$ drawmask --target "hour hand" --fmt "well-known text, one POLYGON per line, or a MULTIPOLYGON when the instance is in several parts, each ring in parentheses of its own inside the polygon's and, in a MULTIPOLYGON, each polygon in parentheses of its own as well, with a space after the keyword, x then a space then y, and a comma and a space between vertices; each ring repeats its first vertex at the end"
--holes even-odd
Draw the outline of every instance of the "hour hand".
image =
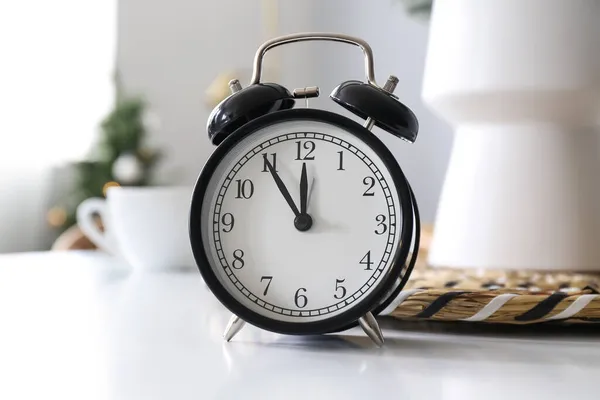
POLYGON ((302 166, 301 176, 300 183, 300 214, 306 214, 307 212, 308 189, 308 183, 306 167, 305 161, 302 166))
POLYGON ((300 182, 300 214, 295 217, 294 223, 295 227, 300 231, 306 231, 310 229, 313 223, 312 217, 307 213, 308 193, 308 183, 306 167, 306 163, 303 163, 302 168, 300 182))
POLYGON ((294 213, 295 216, 299 216, 300 212, 294 202, 288 190, 278 174, 275 170, 273 166, 265 156, 264 161, 279 190, 290 207, 294 213))

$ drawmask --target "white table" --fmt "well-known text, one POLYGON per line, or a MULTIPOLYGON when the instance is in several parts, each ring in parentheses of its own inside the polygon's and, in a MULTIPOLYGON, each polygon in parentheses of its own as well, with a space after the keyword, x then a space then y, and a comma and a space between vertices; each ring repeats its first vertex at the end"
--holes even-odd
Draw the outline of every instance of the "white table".
POLYGON ((229 315, 207 290, 197 271, 165 273, 132 273, 127 266, 106 255, 84 252, 67 253, 37 253, 0 256, 0 399, 146 399, 416 399, 554 399, 597 398, 600 373, 600 333, 541 335, 451 333, 412 324, 381 321, 387 344, 379 350, 357 329, 343 334, 307 338, 273 334, 248 326, 229 343, 222 342, 222 334, 229 315))

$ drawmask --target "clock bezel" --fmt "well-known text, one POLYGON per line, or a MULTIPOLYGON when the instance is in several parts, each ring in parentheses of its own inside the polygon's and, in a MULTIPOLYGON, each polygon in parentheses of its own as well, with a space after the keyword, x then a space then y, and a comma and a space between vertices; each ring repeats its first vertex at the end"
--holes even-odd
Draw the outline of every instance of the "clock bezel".
POLYGON ((413 229, 411 190, 398 163, 389 150, 373 133, 349 118, 329 111, 305 108, 276 111, 255 119, 242 126, 226 138, 215 150, 207 160, 195 184, 191 200, 189 219, 189 230, 192 252, 199 270, 205 282, 213 294, 225 307, 245 321, 260 328, 274 332, 286 334, 321 334, 344 330, 356 324, 358 319, 368 312, 372 311, 386 301, 391 289, 396 293, 404 287, 411 273, 412 267, 403 268, 408 259, 413 229), (397 192, 402 214, 401 230, 398 235, 401 241, 390 260, 390 266, 386 274, 371 292, 363 298, 357 300, 358 304, 341 313, 318 321, 302 322, 283 321, 267 317, 248 308, 240 302, 222 285, 211 266, 202 236, 202 210, 209 182, 220 163, 233 148, 244 138, 259 130, 271 125, 292 120, 304 120, 315 121, 333 125, 345 130, 372 149, 382 161, 392 178, 397 192), (400 285, 394 288, 399 278, 400 285), (407 218, 407 212, 412 215, 407 218))

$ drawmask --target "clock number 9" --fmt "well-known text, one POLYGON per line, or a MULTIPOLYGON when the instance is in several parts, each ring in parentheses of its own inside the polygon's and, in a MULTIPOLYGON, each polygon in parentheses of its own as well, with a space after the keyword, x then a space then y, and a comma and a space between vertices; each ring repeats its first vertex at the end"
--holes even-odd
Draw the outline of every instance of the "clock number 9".
POLYGON ((234 261, 232 262, 232 266, 234 269, 238 269, 238 270, 244 267, 245 263, 244 258, 243 260, 244 254, 243 250, 239 249, 236 249, 233 253, 234 261))
POLYGON ((294 298, 295 305, 299 308, 304 308, 307 304, 307 298, 304 294, 300 294, 300 292, 306 293, 306 288, 299 288, 296 292, 294 298))
POLYGON ((232 214, 230 213, 224 213, 221 218, 221 222, 224 226, 222 230, 222 231, 226 233, 231 232, 234 226, 234 218, 232 214))
POLYGON ((378 229, 374 230, 375 234, 380 235, 384 234, 387 230, 387 224, 385 224, 386 219, 385 215, 381 214, 380 214, 376 216, 376 222, 378 222, 377 228, 378 229))
POLYGON ((314 160, 315 158, 316 157, 310 155, 314 152, 316 146, 314 142, 312 141, 305 141, 303 145, 301 141, 296 141, 297 147, 297 156, 295 160, 314 160), (302 147, 306 150, 308 150, 308 153, 306 155, 302 156, 302 147))

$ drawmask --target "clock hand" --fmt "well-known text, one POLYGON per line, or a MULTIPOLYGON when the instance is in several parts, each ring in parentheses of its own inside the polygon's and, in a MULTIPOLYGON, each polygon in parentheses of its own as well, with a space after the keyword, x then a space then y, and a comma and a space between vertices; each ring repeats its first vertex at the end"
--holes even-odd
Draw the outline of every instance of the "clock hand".
MULTIPOLYGON (((307 213, 308 193, 308 183, 306 167, 306 163, 303 163, 302 168, 300 182, 300 214, 296 216, 294 222, 294 226, 300 231, 308 231, 311 227, 313 223, 312 217, 307 213)), ((312 190, 312 184, 311 187, 312 190)))
POLYGON ((301 215, 291 196, 288 190, 276 171, 275 170, 272 165, 266 157, 264 160, 278 188, 288 204, 296 216, 301 215))
POLYGON ((302 169, 300 183, 300 214, 307 214, 307 201, 308 183, 306 167, 305 161, 302 166, 302 169))

